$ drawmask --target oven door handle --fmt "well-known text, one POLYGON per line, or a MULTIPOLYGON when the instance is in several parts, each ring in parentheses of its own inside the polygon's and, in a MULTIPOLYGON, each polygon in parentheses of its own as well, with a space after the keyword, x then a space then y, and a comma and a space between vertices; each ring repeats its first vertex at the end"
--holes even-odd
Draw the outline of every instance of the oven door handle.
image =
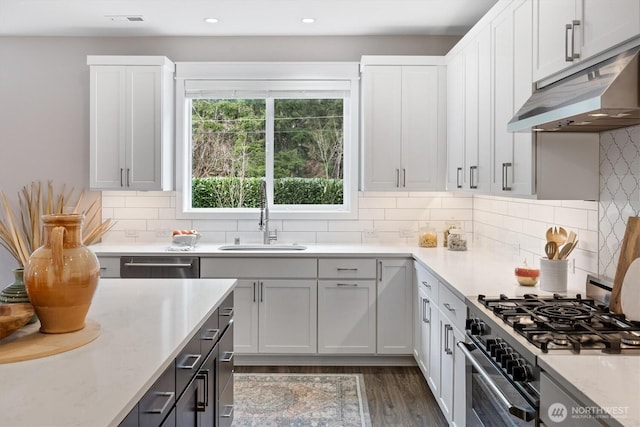
POLYGON ((475 358, 471 353, 471 351, 475 345, 466 343, 462 341, 458 341, 456 344, 465 356, 467 360, 469 360, 473 366, 484 379, 486 383, 508 409, 509 413, 520 419, 527 421, 532 421, 535 417, 535 411, 529 409, 516 406, 508 399, 496 384, 481 364, 475 358))

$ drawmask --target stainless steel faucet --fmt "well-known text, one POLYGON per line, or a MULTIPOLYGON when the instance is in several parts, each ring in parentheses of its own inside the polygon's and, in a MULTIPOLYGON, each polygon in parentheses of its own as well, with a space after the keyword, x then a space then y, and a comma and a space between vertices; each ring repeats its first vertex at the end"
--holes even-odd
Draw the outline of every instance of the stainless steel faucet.
POLYGON ((269 244, 273 241, 277 240, 277 229, 270 233, 269 226, 269 212, 267 194, 267 185, 266 180, 263 179, 260 184, 260 211, 259 230, 263 232, 263 244, 269 244))

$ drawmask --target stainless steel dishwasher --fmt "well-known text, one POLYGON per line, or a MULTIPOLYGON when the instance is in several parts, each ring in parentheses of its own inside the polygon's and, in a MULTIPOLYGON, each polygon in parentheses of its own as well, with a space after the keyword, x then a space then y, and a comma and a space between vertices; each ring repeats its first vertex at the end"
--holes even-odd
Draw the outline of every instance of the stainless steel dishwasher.
POLYGON ((172 256, 126 256, 120 258, 120 270, 122 278, 200 278, 200 261, 199 257, 172 256))

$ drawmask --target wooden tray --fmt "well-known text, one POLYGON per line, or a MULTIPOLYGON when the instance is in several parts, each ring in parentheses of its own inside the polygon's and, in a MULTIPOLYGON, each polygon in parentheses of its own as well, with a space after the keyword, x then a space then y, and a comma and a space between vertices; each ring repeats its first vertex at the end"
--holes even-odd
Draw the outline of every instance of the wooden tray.
POLYGON ((80 347, 96 339, 100 334, 101 329, 99 323, 91 319, 86 319, 85 326, 83 329, 75 332, 59 334, 45 334, 39 332, 40 322, 28 325, 11 335, 0 341, 0 364, 15 362, 40 358, 64 352, 80 347))
MULTIPOLYGON (((640 217, 629 217, 627 221, 624 237, 620 250, 619 258, 615 275, 610 303, 610 310, 615 313, 621 314, 623 313, 621 297, 622 293, 622 288, 625 276, 629 267, 636 258, 640 257, 640 217)), ((627 286, 640 286, 640 283, 627 283, 627 286)))

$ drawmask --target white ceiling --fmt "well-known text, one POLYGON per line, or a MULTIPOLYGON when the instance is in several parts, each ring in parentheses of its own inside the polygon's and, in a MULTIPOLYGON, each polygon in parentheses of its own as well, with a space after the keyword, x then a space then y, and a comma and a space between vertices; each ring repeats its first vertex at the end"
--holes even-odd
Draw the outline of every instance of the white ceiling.
POLYGON ((425 35, 463 35, 497 0, 0 0, 0 36, 292 36, 425 35), (109 18, 113 16, 143 16, 144 22, 123 22, 109 18), (314 17, 317 22, 303 25, 301 18, 314 17), (209 24, 203 21, 209 17, 219 18, 218 24, 209 24))

